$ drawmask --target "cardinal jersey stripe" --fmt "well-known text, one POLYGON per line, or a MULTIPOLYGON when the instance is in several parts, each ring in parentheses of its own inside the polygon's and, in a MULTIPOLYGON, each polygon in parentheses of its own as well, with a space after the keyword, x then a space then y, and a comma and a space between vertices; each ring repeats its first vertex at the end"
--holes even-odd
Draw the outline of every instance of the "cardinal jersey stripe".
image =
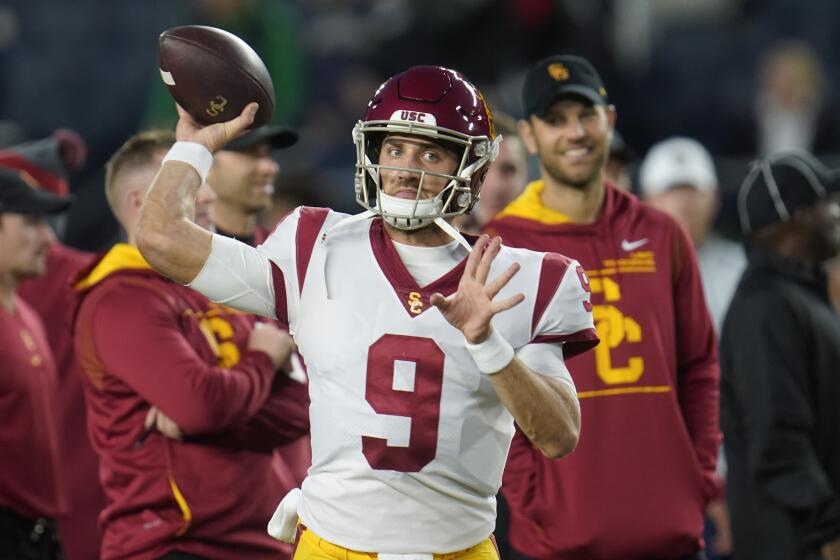
POLYGON ((299 290, 302 292, 308 267, 312 253, 317 237, 330 210, 324 208, 302 207, 300 210, 300 216, 295 239, 296 247, 296 260, 299 286, 299 290))

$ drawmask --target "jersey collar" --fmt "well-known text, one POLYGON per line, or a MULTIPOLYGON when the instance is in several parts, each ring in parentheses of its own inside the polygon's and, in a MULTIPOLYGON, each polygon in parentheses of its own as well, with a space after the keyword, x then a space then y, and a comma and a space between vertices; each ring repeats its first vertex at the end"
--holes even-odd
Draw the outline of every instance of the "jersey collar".
MULTIPOLYGON (((392 287, 397 297, 410 317, 417 317, 428 309, 433 307, 429 301, 431 295, 437 292, 447 297, 451 295, 456 291, 465 267, 466 257, 450 271, 430 284, 420 287, 407 269, 402 261, 385 229, 381 218, 377 218, 372 221, 370 228, 370 241, 372 250, 381 270, 392 287)), ((467 238, 473 244, 475 239, 467 238)))

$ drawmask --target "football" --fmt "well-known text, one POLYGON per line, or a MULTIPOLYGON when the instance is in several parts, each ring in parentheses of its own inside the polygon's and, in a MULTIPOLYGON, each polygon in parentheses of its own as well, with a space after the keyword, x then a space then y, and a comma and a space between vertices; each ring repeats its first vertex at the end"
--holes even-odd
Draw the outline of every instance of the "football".
POLYGON ((161 78, 177 103, 199 122, 206 125, 228 121, 238 116, 246 105, 254 100, 260 105, 255 117, 253 128, 267 124, 273 116, 275 104, 275 94, 273 84, 267 68, 256 52, 244 41, 232 33, 208 26, 188 25, 165 30, 159 37, 159 58, 161 78))

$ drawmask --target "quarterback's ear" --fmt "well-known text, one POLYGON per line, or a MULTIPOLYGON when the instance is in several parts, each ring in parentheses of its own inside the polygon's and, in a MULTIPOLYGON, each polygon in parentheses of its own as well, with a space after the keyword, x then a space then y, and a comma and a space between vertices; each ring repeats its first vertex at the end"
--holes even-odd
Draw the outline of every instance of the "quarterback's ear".
POLYGON ((536 142, 534 137, 533 124, 528 120, 522 119, 518 121, 517 126, 519 134, 529 154, 534 155, 538 154, 536 142))

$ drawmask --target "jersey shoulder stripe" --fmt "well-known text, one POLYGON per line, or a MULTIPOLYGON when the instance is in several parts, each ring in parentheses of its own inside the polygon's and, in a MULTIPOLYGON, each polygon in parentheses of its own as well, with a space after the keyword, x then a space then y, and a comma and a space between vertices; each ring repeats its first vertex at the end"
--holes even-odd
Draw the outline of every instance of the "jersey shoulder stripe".
POLYGON ((545 253, 541 264, 537 295, 533 315, 531 328, 532 336, 536 334, 536 329, 549 304, 554 297, 568 268, 573 261, 564 256, 556 253, 545 253))
POLYGON ((295 235, 296 253, 296 267, 297 271, 299 292, 302 292, 309 262, 311 258, 315 243, 326 219, 330 212, 328 208, 317 208, 304 206, 300 208, 300 212, 297 230, 295 235))

